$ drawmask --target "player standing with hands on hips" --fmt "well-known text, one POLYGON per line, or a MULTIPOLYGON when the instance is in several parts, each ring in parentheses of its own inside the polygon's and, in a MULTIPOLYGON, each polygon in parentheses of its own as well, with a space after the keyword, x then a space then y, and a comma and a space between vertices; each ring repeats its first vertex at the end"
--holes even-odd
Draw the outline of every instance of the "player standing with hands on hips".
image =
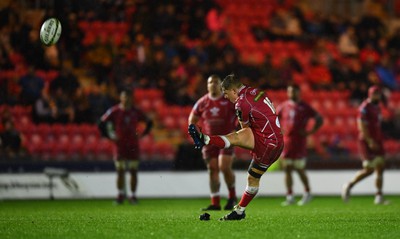
POLYGON ((264 92, 257 89, 243 85, 235 75, 231 74, 226 77, 221 84, 224 97, 230 100, 235 106, 237 116, 242 128, 238 131, 225 135, 206 135, 200 132, 194 124, 189 125, 188 131, 194 141, 195 147, 199 149, 206 145, 214 145, 221 149, 236 146, 251 150, 253 157, 248 170, 247 186, 238 205, 235 206, 233 211, 219 220, 240 220, 245 218, 245 209, 256 195, 258 191, 261 177, 273 163, 277 160, 281 153, 284 145, 278 117, 275 110, 274 106, 264 92))
POLYGON ((357 120, 359 132, 359 143, 360 155, 363 162, 363 169, 357 172, 354 178, 349 182, 343 185, 342 196, 343 201, 347 202, 349 199, 351 189, 359 182, 370 175, 375 171, 376 178, 375 179, 375 185, 377 190, 374 202, 376 204, 384 204, 389 203, 383 199, 382 191, 383 181, 383 173, 385 165, 384 156, 383 137, 381 127, 381 120, 380 103, 382 96, 381 89, 377 86, 371 86, 368 91, 368 98, 362 102, 358 110, 358 115, 357 120))
POLYGON ((308 178, 305 171, 306 161, 306 146, 307 136, 316 132, 323 125, 323 119, 315 110, 301 99, 300 90, 299 86, 295 85, 291 85, 287 87, 288 100, 284 102, 277 107, 278 116, 280 118, 284 135, 285 146, 282 155, 282 163, 285 173, 285 182, 287 190, 286 200, 281 204, 284 206, 294 204, 293 187, 293 181, 292 174, 293 170, 297 171, 304 187, 304 193, 302 198, 297 204, 301 206, 307 203, 311 200, 310 187, 308 178), (314 117, 314 124, 312 129, 308 132, 306 129, 308 121, 314 117))
MULTIPOLYGON (((235 130, 236 118, 234 105, 228 100, 224 98, 221 89, 221 79, 216 75, 211 75, 207 80, 207 87, 208 93, 198 100, 194 106, 189 116, 188 123, 191 124, 196 124, 200 121, 202 121, 203 129, 204 133, 213 135, 226 134, 233 132, 235 130)), ((213 145, 207 145, 202 148, 202 154, 208 169, 210 182, 209 182, 211 194, 211 204, 202 210, 221 210, 220 201, 220 185, 219 172, 222 171, 229 193, 229 197, 224 209, 227 210, 232 210, 237 201, 235 189, 235 176, 232 169, 233 153, 233 148, 221 149, 213 145)))
POLYGON ((137 172, 139 164, 139 138, 144 136, 150 132, 153 124, 151 120, 141 111, 132 106, 132 91, 124 90, 120 92, 120 103, 107 110, 100 120, 99 127, 103 135, 114 141, 117 147, 117 154, 115 160, 115 165, 117 172, 117 183, 118 195, 115 204, 122 204, 126 198, 125 187, 125 170, 128 169, 131 175, 130 186, 131 192, 132 194, 129 200, 131 204, 137 204, 136 190, 137 186, 137 172), (137 135, 138 122, 145 122, 146 126, 143 132, 140 136, 137 135))

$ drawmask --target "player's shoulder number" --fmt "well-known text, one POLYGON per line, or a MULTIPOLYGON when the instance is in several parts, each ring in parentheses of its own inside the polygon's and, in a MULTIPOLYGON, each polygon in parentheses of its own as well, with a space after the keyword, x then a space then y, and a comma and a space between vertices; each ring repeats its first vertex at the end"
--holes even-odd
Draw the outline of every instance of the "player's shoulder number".
MULTIPOLYGON (((267 96, 265 96, 263 100, 264 103, 268 105, 273 113, 276 114, 276 111, 274 106, 273 105, 273 104, 267 96)), ((264 91, 260 91, 254 98, 254 102, 256 102, 261 99, 261 98, 265 93, 264 91)))

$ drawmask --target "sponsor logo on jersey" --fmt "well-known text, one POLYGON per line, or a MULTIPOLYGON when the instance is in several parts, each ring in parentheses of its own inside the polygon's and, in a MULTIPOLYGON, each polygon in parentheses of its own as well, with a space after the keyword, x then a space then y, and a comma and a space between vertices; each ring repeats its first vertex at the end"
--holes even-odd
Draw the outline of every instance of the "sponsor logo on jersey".
POLYGON ((254 99, 255 103, 256 102, 265 94, 264 91, 261 91, 261 93, 260 91, 254 99))
POLYGON ((223 105, 227 105, 228 103, 228 101, 221 101, 220 104, 223 105))
POLYGON ((250 91, 251 96, 252 95, 256 95, 257 89, 254 89, 250 91))
POLYGON ((210 109, 211 115, 214 116, 218 116, 218 112, 221 110, 217 107, 214 107, 210 109))

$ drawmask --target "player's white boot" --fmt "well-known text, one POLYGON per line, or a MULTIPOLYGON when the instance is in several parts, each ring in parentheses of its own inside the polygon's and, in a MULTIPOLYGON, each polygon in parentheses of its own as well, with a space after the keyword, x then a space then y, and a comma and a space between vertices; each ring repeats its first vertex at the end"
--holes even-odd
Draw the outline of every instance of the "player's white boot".
POLYGON ((302 198, 297 204, 298 206, 302 206, 308 203, 312 200, 312 197, 310 193, 308 191, 306 194, 305 192, 302 198))
POLYGON ((286 206, 293 205, 295 203, 295 199, 293 195, 291 194, 287 195, 286 196, 286 200, 281 203, 282 206, 286 206))
POLYGON ((389 201, 385 200, 384 199, 382 195, 381 194, 377 194, 375 197, 374 202, 374 204, 379 205, 386 205, 390 203, 389 201))
POLYGON ((350 187, 349 183, 345 183, 342 188, 342 192, 341 195, 342 199, 346 204, 349 200, 350 194, 350 187))

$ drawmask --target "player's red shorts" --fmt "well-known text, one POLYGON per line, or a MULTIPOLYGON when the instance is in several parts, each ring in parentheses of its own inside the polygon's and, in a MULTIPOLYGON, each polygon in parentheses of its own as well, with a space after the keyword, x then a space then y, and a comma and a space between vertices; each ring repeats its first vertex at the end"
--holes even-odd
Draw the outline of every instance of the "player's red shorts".
POLYGON ((213 145, 204 145, 202 149, 202 154, 204 159, 215 158, 216 158, 220 155, 225 155, 232 156, 234 151, 233 148, 224 149, 220 149, 217 147, 213 145))
POLYGON ((285 137, 285 146, 282 153, 282 157, 292 159, 292 160, 301 159, 305 158, 307 154, 306 147, 306 140, 302 138, 300 139, 285 137))
POLYGON ((385 153, 382 140, 377 142, 377 143, 379 147, 376 149, 371 149, 368 144, 365 140, 359 140, 359 145, 360 155, 362 160, 372 160, 378 156, 384 156, 385 153))
POLYGON ((279 136, 277 140, 275 140, 267 139, 267 136, 260 132, 254 131, 252 128, 252 130, 254 137, 254 141, 255 145, 253 150, 251 152, 253 159, 254 162, 261 165, 265 165, 269 167, 272 164, 278 159, 281 154, 284 147, 284 141, 282 136, 279 136))
POLYGON ((119 160, 139 160, 140 151, 139 150, 139 145, 137 144, 117 144, 117 155, 116 159, 119 160))

